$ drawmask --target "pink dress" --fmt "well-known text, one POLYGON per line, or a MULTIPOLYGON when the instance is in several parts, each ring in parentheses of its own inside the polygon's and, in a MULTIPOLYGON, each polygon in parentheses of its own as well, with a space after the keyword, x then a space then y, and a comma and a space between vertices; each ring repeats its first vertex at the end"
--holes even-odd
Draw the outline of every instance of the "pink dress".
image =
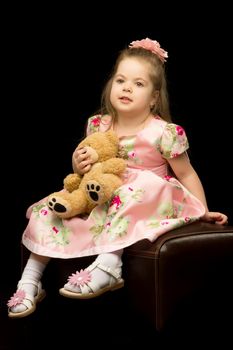
MULTIPOLYGON (((153 242, 161 235, 166 232, 199 219, 204 214, 205 209, 201 202, 195 197, 173 177, 169 176, 167 158, 172 158, 186 151, 188 147, 187 137, 183 128, 175 124, 165 122, 160 117, 155 116, 146 127, 135 136, 120 137, 120 155, 127 160, 127 169, 123 175, 124 182, 122 186, 116 190, 111 200, 103 205, 95 207, 88 217, 76 217, 66 220, 59 219, 50 211, 43 200, 31 206, 28 212, 29 222, 23 234, 22 242, 29 250, 40 255, 61 258, 70 258, 93 255, 118 250, 145 238, 153 242)), ((101 120, 101 116, 97 115, 88 119, 87 134, 98 131, 106 131, 110 126, 110 117, 101 120)))

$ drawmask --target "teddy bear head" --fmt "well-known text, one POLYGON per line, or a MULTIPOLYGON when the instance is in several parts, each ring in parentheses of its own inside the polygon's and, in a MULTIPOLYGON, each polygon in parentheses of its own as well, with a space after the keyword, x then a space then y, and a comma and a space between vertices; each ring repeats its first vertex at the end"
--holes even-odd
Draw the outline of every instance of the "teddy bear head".
POLYGON ((96 132, 89 135, 82 141, 78 144, 78 149, 83 148, 85 148, 89 153, 90 154, 93 161, 103 162, 104 161, 117 156, 118 152, 118 143, 119 141, 117 135, 111 130, 104 132, 96 132))

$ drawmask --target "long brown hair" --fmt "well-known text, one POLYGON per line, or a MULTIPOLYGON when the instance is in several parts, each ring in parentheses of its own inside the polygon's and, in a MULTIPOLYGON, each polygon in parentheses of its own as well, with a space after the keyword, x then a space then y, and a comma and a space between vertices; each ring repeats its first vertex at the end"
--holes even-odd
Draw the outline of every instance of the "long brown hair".
POLYGON ((117 71, 119 65, 122 60, 133 57, 138 59, 143 60, 150 64, 151 68, 150 73, 150 77, 154 87, 154 91, 159 91, 158 101, 151 111, 155 115, 159 115, 163 119, 169 122, 171 121, 171 117, 169 105, 169 101, 167 87, 164 63, 153 53, 151 51, 141 48, 126 48, 120 52, 113 69, 110 77, 105 86, 103 90, 101 101, 101 115, 107 114, 111 115, 113 119, 116 117, 116 112, 112 105, 110 101, 110 95, 113 79, 117 71))

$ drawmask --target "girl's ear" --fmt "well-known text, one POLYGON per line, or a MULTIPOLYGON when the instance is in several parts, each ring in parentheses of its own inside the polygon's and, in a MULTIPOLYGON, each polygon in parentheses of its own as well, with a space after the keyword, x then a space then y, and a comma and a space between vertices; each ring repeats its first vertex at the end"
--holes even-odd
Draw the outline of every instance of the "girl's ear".
POLYGON ((159 91, 157 90, 155 90, 152 95, 152 99, 150 105, 152 109, 153 109, 153 108, 157 103, 159 96, 159 91))

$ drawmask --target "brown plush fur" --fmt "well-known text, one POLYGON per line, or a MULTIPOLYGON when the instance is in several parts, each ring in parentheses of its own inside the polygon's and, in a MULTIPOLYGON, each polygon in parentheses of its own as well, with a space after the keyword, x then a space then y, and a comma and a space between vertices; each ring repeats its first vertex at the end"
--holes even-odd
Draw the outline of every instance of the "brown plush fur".
POLYGON ((78 148, 87 147, 90 152, 91 150, 91 158, 94 163, 89 171, 82 176, 76 173, 70 174, 64 179, 64 189, 67 191, 57 192, 50 195, 49 194, 47 202, 50 209, 60 218, 67 219, 77 215, 89 213, 98 204, 102 204, 111 199, 114 192, 122 183, 120 176, 125 170, 126 164, 123 159, 117 158, 118 150, 118 136, 112 131, 105 132, 96 132, 86 137, 78 146, 78 148))

